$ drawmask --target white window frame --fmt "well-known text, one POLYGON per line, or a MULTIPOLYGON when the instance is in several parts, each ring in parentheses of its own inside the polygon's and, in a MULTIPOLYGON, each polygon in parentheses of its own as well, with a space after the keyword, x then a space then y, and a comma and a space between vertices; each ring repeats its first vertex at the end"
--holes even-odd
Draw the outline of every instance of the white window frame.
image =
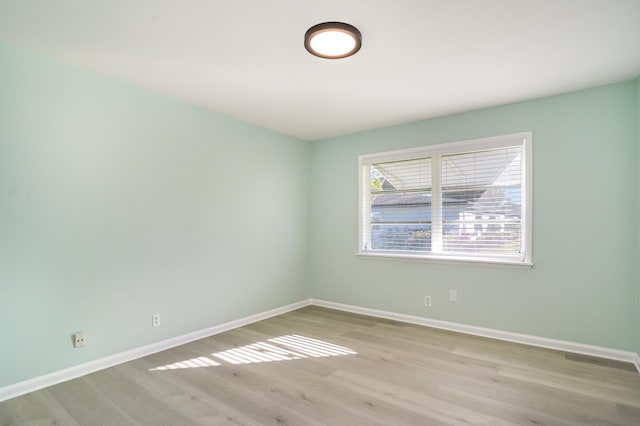
POLYGON ((358 239, 358 250, 356 255, 369 258, 395 259, 434 262, 464 262, 500 265, 532 267, 532 132, 521 132, 512 134, 414 148, 362 155, 358 156, 358 212, 359 216, 358 239), (408 160, 428 157, 432 157, 432 229, 435 234, 442 226, 440 214, 440 204, 442 189, 440 183, 441 176, 440 165, 441 156, 508 147, 522 145, 523 158, 521 160, 522 171, 521 176, 522 199, 521 236, 521 254, 517 256, 471 256, 446 253, 388 251, 378 250, 365 250, 364 232, 370 225, 370 181, 369 168, 371 164, 386 162, 408 160))

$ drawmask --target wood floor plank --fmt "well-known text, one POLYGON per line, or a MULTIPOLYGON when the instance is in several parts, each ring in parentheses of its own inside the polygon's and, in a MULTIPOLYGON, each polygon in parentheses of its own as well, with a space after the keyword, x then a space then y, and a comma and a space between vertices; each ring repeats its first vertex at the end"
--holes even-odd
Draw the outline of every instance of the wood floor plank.
POLYGON ((613 360, 608 360, 591 356, 584 355, 578 354, 565 353, 565 359, 580 362, 604 366, 621 370, 635 373, 636 371, 635 367, 629 363, 613 360))
POLYGON ((409 412, 415 413, 425 420, 429 419, 429 424, 436 422, 446 424, 509 424, 494 417, 490 416, 464 406, 446 401, 434 396, 438 392, 420 391, 411 390, 400 384, 392 384, 378 378, 374 379, 365 374, 341 370, 331 376, 330 380, 334 383, 351 388, 360 393, 377 399, 390 401, 394 405, 409 412))
MULTIPOLYGON (((264 395, 268 395, 273 401, 278 402, 285 406, 293 406, 298 411, 312 417, 321 417, 323 422, 330 424, 379 424, 379 419, 373 415, 369 417, 363 413, 353 409, 351 405, 355 406, 368 403, 360 400, 357 395, 331 388, 324 379, 328 374, 317 374, 319 364, 311 357, 297 360, 256 363, 255 365, 239 369, 227 369, 220 372, 211 372, 225 377, 229 380, 240 383, 245 387, 250 387, 255 391, 264 395), (340 393, 341 397, 336 399, 336 392, 340 393)), ((205 353, 222 351, 235 346, 240 347, 250 344, 256 343, 255 333, 248 337, 238 330, 218 339, 199 342, 199 347, 191 346, 188 357, 205 353)), ((261 336, 258 341, 262 340, 267 341, 269 336, 261 336)), ((332 367, 331 372, 336 370, 332 367)))
POLYGON ((640 376, 629 364, 473 336, 313 306, 304 308, 155 354, 17 398, 0 403, 0 425, 83 425, 163 425, 172 426, 215 425, 449 425, 472 424, 501 425, 640 425, 640 376))
POLYGON ((502 377, 495 377, 488 381, 472 379, 463 382, 450 378, 446 380, 440 389, 442 398, 463 402, 469 405, 482 404, 486 408, 497 406, 501 408, 511 407, 508 411, 524 411, 527 417, 541 422, 540 416, 554 418, 556 423, 583 425, 584 424, 611 424, 610 419, 616 418, 618 414, 615 405, 609 402, 559 389, 550 388, 544 385, 502 377))
POLYGON ((135 421, 139 423, 148 422, 158 426, 169 426, 179 424, 185 426, 196 426, 197 423, 166 404, 160 399, 135 382, 127 375, 123 374, 116 368, 110 368, 91 375, 86 378, 108 399, 135 421))
POLYGON ((102 395, 94 386, 89 379, 90 375, 82 378, 77 379, 54 386, 49 389, 51 393, 66 409, 80 425, 126 426, 139 424, 130 416, 102 395))
POLYGON ((416 371, 416 375, 426 374, 434 381, 443 385, 440 392, 444 389, 466 392, 471 388, 476 393, 485 397, 489 396, 501 404, 521 404, 526 401, 527 409, 534 408, 547 414, 555 413, 579 424, 589 424, 580 417, 585 414, 597 420, 594 424, 606 424, 605 420, 616 415, 615 406, 606 399, 589 397, 579 392, 552 387, 533 381, 519 380, 515 378, 506 377, 500 374, 501 370, 481 369, 473 368, 474 362, 467 362, 450 364, 447 360, 423 358, 412 353, 401 353, 396 353, 394 358, 396 362, 403 362, 411 364, 402 366, 401 370, 411 370, 416 371), (422 374, 423 369, 428 372, 422 374))
POLYGON ((598 425, 608 425, 600 419, 592 419, 592 421, 582 422, 577 422, 564 416, 557 417, 545 410, 538 410, 528 402, 525 404, 512 404, 501 399, 481 393, 479 388, 472 388, 465 390, 450 388, 445 386, 440 389, 440 398, 457 403, 476 410, 481 413, 494 416, 510 423, 518 425, 571 425, 575 426, 598 425))
POLYGON ((216 397, 211 393, 201 389, 193 384, 188 377, 176 374, 167 374, 163 371, 151 371, 158 366, 157 360, 152 361, 147 357, 126 364, 135 364, 134 368, 144 377, 145 386, 151 388, 150 392, 158 392, 163 395, 167 404, 171 406, 179 406, 185 414, 190 416, 201 424, 261 425, 258 422, 216 397))
POLYGON ((74 426, 78 424, 70 414, 47 390, 37 392, 28 394, 20 398, 16 398, 7 402, 3 407, 0 407, 0 425, 27 425, 31 426, 42 425, 67 425, 74 426))
POLYGON ((524 381, 543 384, 552 387, 596 398, 614 403, 620 403, 635 407, 640 408, 640 387, 635 387, 621 386, 617 384, 606 381, 585 380, 574 376, 569 376, 563 373, 529 370, 521 368, 505 367, 501 368, 500 375, 512 378, 516 378, 524 381))

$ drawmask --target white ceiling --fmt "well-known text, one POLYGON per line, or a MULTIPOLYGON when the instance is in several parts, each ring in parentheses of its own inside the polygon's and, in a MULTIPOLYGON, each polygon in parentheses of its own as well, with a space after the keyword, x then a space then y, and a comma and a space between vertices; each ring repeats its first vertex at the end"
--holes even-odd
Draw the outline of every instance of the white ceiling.
POLYGON ((41 52, 64 62, 75 64, 252 123, 305 140, 315 140, 490 106, 551 95, 634 78, 640 75, 640 0, 316 0, 0 0, 0 43, 41 52), (364 45, 356 56, 341 60, 325 60, 311 56, 303 47, 303 35, 310 26, 325 21, 345 21, 361 29, 364 45))

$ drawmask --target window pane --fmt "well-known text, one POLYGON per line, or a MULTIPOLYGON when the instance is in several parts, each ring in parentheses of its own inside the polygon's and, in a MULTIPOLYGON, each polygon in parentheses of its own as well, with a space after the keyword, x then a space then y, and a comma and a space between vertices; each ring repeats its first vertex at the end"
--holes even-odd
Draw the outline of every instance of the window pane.
POLYGON ((382 163, 371 165, 370 170, 370 227, 369 231, 371 246, 364 249, 395 251, 430 251, 431 244, 431 158, 425 158, 405 161, 382 163))
POLYGON ((511 147, 493 150, 442 156, 443 238, 443 252, 460 253, 502 255, 518 255, 521 250, 522 199, 521 192, 521 147, 511 147))
POLYGON ((450 260, 532 265, 531 224, 532 201, 531 196, 531 146, 532 136, 531 131, 513 134, 363 155, 359 156, 359 254, 366 255, 396 257, 400 258, 450 260))
POLYGON ((408 160, 374 164, 371 167, 371 173, 372 191, 403 191, 431 189, 432 185, 431 162, 430 158, 408 160))
POLYGON ((372 226, 372 237, 371 241, 373 250, 402 251, 429 251, 431 248, 431 224, 419 225, 399 225, 377 224, 372 226))

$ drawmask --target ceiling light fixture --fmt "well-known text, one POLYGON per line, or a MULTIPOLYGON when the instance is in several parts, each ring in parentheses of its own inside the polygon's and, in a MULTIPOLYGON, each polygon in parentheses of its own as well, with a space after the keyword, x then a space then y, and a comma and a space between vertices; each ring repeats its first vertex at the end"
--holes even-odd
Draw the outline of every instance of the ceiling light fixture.
POLYGON ((337 22, 325 22, 314 26, 308 29, 305 35, 304 45, 307 51, 316 56, 327 59, 338 59, 348 57, 356 53, 360 50, 362 43, 362 36, 359 30, 353 26, 345 23, 337 22))

